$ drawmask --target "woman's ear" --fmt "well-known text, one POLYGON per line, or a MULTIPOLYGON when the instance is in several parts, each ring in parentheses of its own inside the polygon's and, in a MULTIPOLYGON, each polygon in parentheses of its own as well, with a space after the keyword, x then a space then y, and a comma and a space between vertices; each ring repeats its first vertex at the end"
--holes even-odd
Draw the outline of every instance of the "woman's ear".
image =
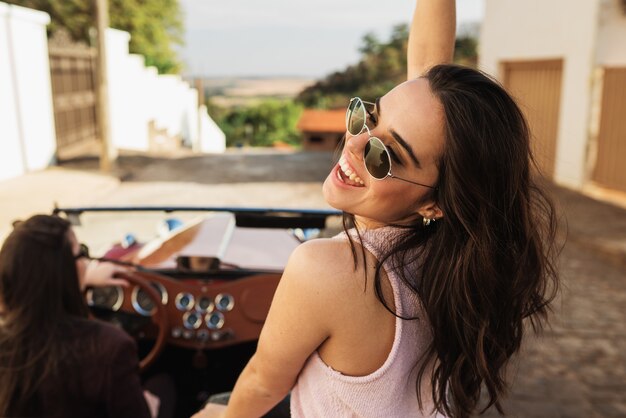
POLYGON ((435 201, 430 201, 418 208, 418 214, 424 218, 429 219, 440 219, 444 217, 444 213, 435 201))

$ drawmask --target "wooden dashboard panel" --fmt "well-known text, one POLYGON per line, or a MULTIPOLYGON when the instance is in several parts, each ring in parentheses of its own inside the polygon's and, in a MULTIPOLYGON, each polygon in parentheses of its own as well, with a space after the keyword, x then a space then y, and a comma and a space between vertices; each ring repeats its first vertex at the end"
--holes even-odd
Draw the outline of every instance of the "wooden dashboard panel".
MULTIPOLYGON (((218 348, 258 339, 262 327, 270 307, 272 299, 281 276, 281 273, 270 273, 256 274, 233 280, 225 280, 213 279, 209 281, 195 279, 177 280, 158 274, 143 272, 137 272, 144 280, 160 284, 166 291, 168 295, 165 307, 168 319, 167 344, 196 349, 218 348), (178 294, 191 294, 195 302, 187 309, 181 310, 175 303, 178 294), (202 321, 198 328, 191 328, 185 325, 184 318, 188 311, 202 316, 202 321), (215 298, 219 295, 230 295, 234 302, 231 309, 218 309, 215 298), (201 297, 207 297, 213 301, 214 307, 208 312, 200 312, 196 306, 201 297), (223 319, 223 324, 217 329, 211 329, 207 322, 207 316, 214 313, 223 319)), ((124 290, 124 300, 119 310, 131 313, 138 313, 132 304, 132 287, 124 290)), ((143 332, 148 339, 156 334, 156 325, 152 324, 143 332)))

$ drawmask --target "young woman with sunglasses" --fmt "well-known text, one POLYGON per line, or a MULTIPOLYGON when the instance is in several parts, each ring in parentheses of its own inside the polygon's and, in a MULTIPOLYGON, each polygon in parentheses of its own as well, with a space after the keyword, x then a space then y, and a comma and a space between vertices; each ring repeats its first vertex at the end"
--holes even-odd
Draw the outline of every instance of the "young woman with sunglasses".
POLYGON ((520 110, 500 85, 476 70, 451 65, 455 24, 455 0, 418 0, 410 34, 408 56, 408 80, 372 104, 353 98, 346 113, 347 133, 340 159, 324 183, 323 192, 329 204, 346 212, 346 225, 357 225, 336 238, 308 241, 293 253, 276 293, 255 354, 238 380, 227 407, 208 405, 198 416, 259 417, 291 391, 291 414, 295 417, 467 417, 494 405, 500 412, 507 388, 506 365, 520 348, 527 320, 535 329, 542 325, 558 284, 555 266, 555 218, 552 206, 535 182, 528 128, 520 110))
POLYGON ((87 248, 79 243, 68 221, 55 216, 36 215, 23 222, 17 222, 0 250, 0 416, 81 417, 155 417, 159 408, 159 398, 142 388, 138 372, 138 361, 135 343, 125 332, 105 323, 87 319, 88 310, 81 290, 87 286, 128 285, 127 281, 113 277, 126 268, 108 263, 99 263, 90 259, 87 248))

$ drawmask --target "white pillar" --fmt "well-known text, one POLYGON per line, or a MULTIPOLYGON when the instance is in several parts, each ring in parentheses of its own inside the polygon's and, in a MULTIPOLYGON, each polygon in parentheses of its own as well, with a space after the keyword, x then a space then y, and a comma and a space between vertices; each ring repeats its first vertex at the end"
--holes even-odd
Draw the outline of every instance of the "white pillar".
POLYGON ((0 142, 0 180, 20 175, 25 171, 25 156, 18 122, 16 101, 17 99, 14 87, 14 78, 13 45, 9 43, 11 37, 10 30, 9 12, 10 6, 0 2, 0 123, 3 138, 0 142))
POLYGON ((11 177, 30 170, 43 169, 53 162, 56 148, 56 143, 46 28, 50 20, 48 14, 22 7, 0 4, 0 33, 0 83, 2 94, 0 104, 3 133, 7 139, 0 142, 0 161, 8 160, 8 166, 0 168, 0 178, 11 177), (13 122, 4 120, 12 118, 13 122))

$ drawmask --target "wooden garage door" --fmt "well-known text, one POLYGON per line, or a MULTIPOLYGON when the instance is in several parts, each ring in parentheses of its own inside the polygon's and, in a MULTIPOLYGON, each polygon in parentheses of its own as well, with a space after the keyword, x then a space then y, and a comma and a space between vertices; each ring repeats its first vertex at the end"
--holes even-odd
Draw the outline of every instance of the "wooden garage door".
POLYGON ((552 178, 554 174, 560 105, 561 88, 563 61, 559 60, 549 60, 510 62, 502 62, 503 84, 516 99, 527 119, 531 129, 531 146, 536 160, 543 174, 548 178, 552 178))
POLYGON ((593 180, 602 186, 626 192, 626 68, 607 68, 604 72, 604 79, 602 95, 600 123, 598 138, 598 149, 597 158, 593 172, 593 180))

